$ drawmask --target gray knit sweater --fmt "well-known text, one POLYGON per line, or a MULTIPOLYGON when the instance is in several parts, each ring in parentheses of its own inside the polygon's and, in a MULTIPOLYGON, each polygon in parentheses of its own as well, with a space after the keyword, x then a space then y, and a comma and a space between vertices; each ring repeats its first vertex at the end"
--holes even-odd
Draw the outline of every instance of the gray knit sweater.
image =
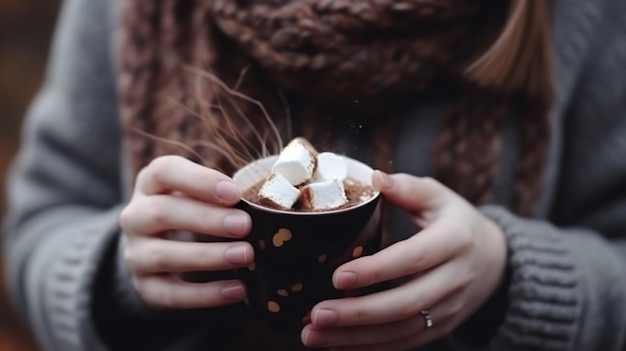
MULTIPOLYGON (((9 213, 5 221, 4 242, 10 288, 16 307, 30 324, 45 350, 191 350, 203 344, 202 350, 232 349, 227 345, 209 347, 208 338, 219 345, 223 331, 236 322, 236 310, 154 312, 145 307, 132 289, 118 253, 119 236, 118 215, 129 194, 115 93, 116 61, 115 28, 119 20, 117 0, 67 0, 63 8, 45 85, 27 115, 21 148, 9 180, 9 213)), ((502 226, 508 240, 510 280, 503 288, 506 299, 500 318, 489 317, 488 305, 464 328, 480 332, 484 324, 497 327, 484 340, 490 350, 626 350, 626 0, 564 0, 556 2, 554 35, 558 74, 558 99, 554 114, 554 136, 550 145, 548 174, 539 206, 532 219, 521 219, 508 212, 515 156, 518 150, 512 116, 504 127, 506 161, 497 180, 495 203, 480 209, 502 226)), ((434 101, 417 106, 407 114, 392 161, 396 170, 421 175, 432 174, 428 157, 416 158, 417 154, 430 155, 442 103, 434 101)), ((464 337, 454 333, 437 347, 444 349, 473 349, 464 337)), ((344 152, 359 157, 361 139, 356 135, 345 135, 344 152)), ((399 217, 394 232, 396 240, 413 231, 399 217)))

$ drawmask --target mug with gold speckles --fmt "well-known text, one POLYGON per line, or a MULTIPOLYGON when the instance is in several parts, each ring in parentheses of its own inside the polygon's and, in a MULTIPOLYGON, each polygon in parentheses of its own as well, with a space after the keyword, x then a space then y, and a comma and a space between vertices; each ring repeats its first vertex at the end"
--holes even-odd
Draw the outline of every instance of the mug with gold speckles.
MULTIPOLYGON (((248 309, 257 320, 279 331, 297 333, 304 327, 310 310, 316 304, 324 300, 345 297, 347 292, 335 289, 332 284, 332 275, 335 269, 345 262, 364 255, 370 255, 380 250, 382 237, 380 193, 376 192, 368 199, 348 208, 319 212, 297 212, 272 209, 243 199, 237 206, 250 214, 253 223, 250 235, 246 238, 253 246, 255 253, 254 265, 236 271, 238 277, 246 284, 248 291, 246 302, 248 309)), ((235 174, 233 178, 245 190, 266 178, 277 156, 270 156, 247 165, 235 174)), ((372 168, 347 156, 348 177, 365 185, 371 185, 372 168)))

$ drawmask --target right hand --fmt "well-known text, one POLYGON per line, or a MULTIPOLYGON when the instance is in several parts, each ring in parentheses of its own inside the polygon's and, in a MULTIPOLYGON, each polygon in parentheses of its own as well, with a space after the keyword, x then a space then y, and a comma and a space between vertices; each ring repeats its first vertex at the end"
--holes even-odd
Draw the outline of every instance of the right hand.
POLYGON ((251 227, 251 219, 246 212, 231 207, 241 199, 241 189, 231 178, 217 171, 197 164, 178 156, 164 156, 156 159, 138 173, 133 197, 121 213, 120 221, 124 237, 124 259, 130 270, 135 288, 149 305, 159 308, 199 308, 220 306, 240 301, 246 296, 245 286, 240 280, 223 280, 204 283, 190 283, 180 278, 181 273, 199 271, 220 271, 249 266, 254 260, 254 251, 250 244, 243 241, 233 241, 247 235, 251 227), (230 240, 218 242, 185 242, 166 239, 165 233, 174 230, 186 231, 230 240))

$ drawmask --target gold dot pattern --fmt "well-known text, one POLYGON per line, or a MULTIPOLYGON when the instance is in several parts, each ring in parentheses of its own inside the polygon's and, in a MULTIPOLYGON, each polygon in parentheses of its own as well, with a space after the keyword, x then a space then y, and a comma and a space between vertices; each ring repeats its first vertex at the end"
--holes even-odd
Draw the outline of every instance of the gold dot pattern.
POLYGON ((291 231, 285 228, 281 228, 277 233, 275 233, 272 239, 272 242, 275 247, 279 247, 283 246, 285 242, 289 241, 292 237, 292 235, 291 231))
POLYGON ((274 301, 268 301, 268 302, 267 306, 269 311, 273 313, 277 313, 280 311, 280 307, 279 304, 274 301))
MULTIPOLYGON (((274 247, 278 248, 283 246, 292 239, 292 232, 286 228, 281 228, 272 236, 271 243, 274 247)), ((297 282, 292 284, 289 289, 282 288, 276 290, 276 294, 281 297, 288 297, 290 292, 300 292, 304 289, 302 282, 297 282)), ((271 313, 279 313, 281 310, 279 303, 273 300, 269 300, 267 303, 267 310, 271 313)), ((364 246, 355 246, 351 253, 353 258, 357 258, 363 255, 364 246)), ((325 263, 328 259, 328 255, 325 253, 320 253, 317 259, 319 263, 325 263)), ((266 250, 266 241, 259 239, 257 243, 259 248, 262 250, 266 250)), ((310 319, 310 315, 307 314, 303 319, 302 322, 306 324, 310 319)), ((251 271, 255 271, 256 267, 254 262, 247 268, 251 271)))

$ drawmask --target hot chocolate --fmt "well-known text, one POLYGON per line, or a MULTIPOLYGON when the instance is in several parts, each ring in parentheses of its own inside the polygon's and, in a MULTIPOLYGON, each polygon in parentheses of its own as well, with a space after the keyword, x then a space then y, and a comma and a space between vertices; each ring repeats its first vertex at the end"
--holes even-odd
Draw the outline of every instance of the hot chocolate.
POLYGON ((329 152, 318 153, 309 142, 302 138, 295 138, 281 152, 268 175, 264 179, 245 190, 243 196, 246 200, 256 204, 274 209, 301 212, 321 212, 342 209, 357 205, 371 199, 375 192, 371 185, 366 185, 353 178, 348 177, 348 170, 345 157, 329 152))
MULTIPOLYGON (((335 209, 348 208, 364 202, 370 199, 375 193, 374 189, 369 185, 365 185, 355 180, 349 178, 343 182, 346 196, 348 201, 347 203, 335 209)), ((253 203, 263 206, 274 208, 272 205, 267 203, 264 199, 259 196, 259 191, 265 182, 264 179, 253 186, 244 191, 243 196, 244 199, 253 203)), ((324 211, 326 210, 319 210, 311 209, 304 205, 302 199, 298 199, 290 210, 295 212, 324 211)))

